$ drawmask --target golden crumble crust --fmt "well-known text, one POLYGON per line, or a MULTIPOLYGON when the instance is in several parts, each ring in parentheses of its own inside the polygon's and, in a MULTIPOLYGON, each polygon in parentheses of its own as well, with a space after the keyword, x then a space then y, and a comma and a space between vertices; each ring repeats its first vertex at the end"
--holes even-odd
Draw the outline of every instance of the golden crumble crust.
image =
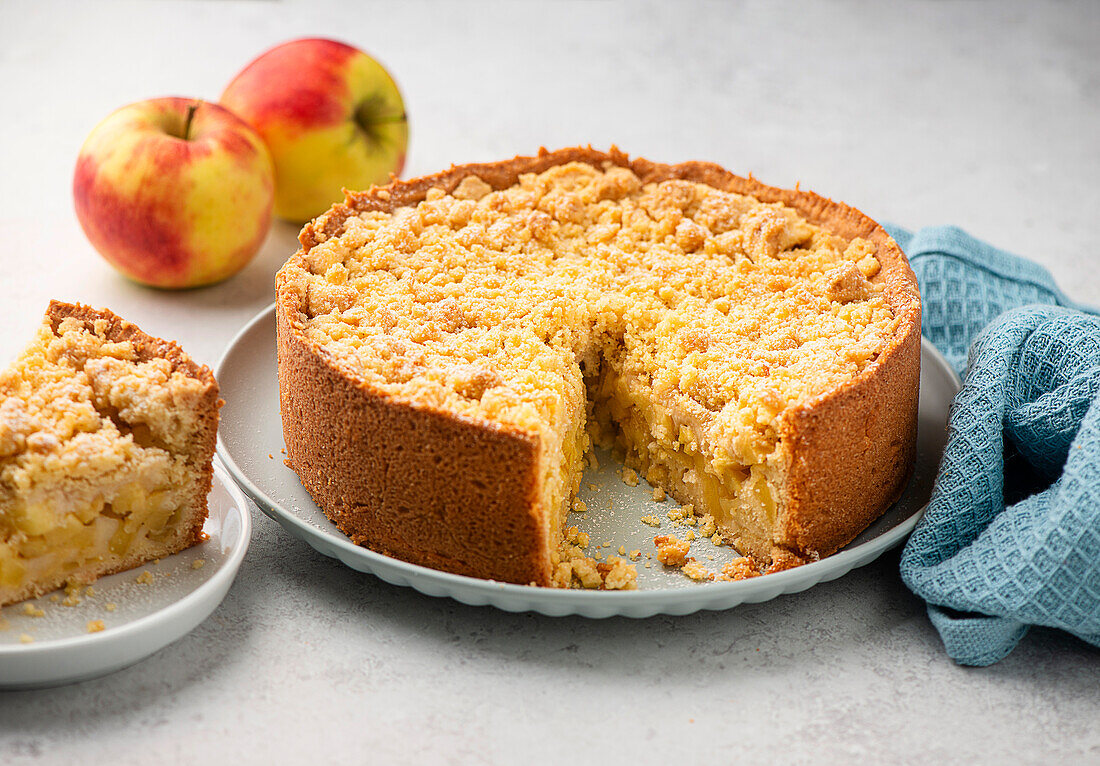
POLYGON ((355 194, 304 228, 299 249, 277 276, 280 391, 289 462, 318 503, 355 542, 428 566, 515 582, 550 583, 554 548, 591 439, 618 441, 629 449, 627 461, 655 485, 717 519, 717 528, 763 564, 827 555, 847 542, 898 496, 910 469, 915 435, 920 303, 912 273, 894 241, 862 213, 808 192, 774 189, 702 162, 670 166, 587 149, 571 149, 498 163, 457 167, 440 174, 355 194))

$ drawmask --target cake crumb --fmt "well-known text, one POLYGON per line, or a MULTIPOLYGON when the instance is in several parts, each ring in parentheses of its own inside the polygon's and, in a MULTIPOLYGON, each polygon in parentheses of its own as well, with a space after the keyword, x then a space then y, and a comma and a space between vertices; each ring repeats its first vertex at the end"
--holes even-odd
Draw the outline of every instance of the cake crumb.
POLYGON ((579 559, 572 562, 572 573, 579 579, 581 586, 587 589, 594 589, 599 587, 602 583, 602 579, 600 576, 595 564, 589 559, 579 559))
POLYGON ((92 586, 88 586, 85 591, 85 597, 91 598, 95 596, 96 592, 92 586))
POLYGON ((693 580, 700 581, 709 581, 714 579, 715 575, 699 562, 694 559, 688 559, 682 566, 681 571, 687 576, 693 580))
POLYGON ((94 633, 103 631, 105 628, 104 620, 99 619, 88 621, 86 628, 88 633, 94 633))
POLYGON ((575 500, 573 504, 573 512, 581 514, 586 513, 588 509, 586 503, 580 500, 575 500))
POLYGON ((641 552, 639 549, 635 549, 629 552, 629 558, 633 561, 637 561, 641 556, 641 552))
POLYGON ((700 524, 700 534, 705 537, 711 537, 717 532, 717 524, 712 514, 705 514, 702 518, 700 524))
POLYGON ((720 533, 716 532, 710 539, 712 543, 716 546, 721 546, 725 543, 720 533))
POLYGON ((667 495, 664 489, 660 487, 657 487, 653 489, 652 497, 654 501, 659 503, 666 501, 667 495))
POLYGON ((598 490, 598 486, 596 484, 592 483, 588 483, 588 486, 589 490, 594 492, 598 490))
POLYGON ((722 567, 721 574, 719 579, 725 581, 737 581, 752 578, 760 575, 759 571, 751 559, 747 557, 740 557, 729 562, 722 567))
POLYGON ((617 557, 611 557, 606 564, 596 566, 603 579, 603 585, 605 589, 618 590, 631 590, 636 588, 637 572, 634 566, 617 557))
POLYGON ((627 486, 634 487, 638 485, 639 481, 637 473, 632 468, 623 468, 621 476, 623 481, 627 486))
POLYGON ((617 551, 620 556, 625 556, 626 554, 625 545, 620 545, 617 551))
POLYGON ((690 542, 695 540, 696 536, 693 530, 689 529, 685 531, 685 539, 690 542))
POLYGON ((678 509, 673 509, 667 512, 667 517, 674 522, 678 522, 684 519, 684 514, 682 509, 676 508, 678 509))
POLYGON ((39 608, 28 602, 23 605, 22 614, 29 617, 40 618, 45 616, 45 612, 43 609, 39 608))
MULTIPOLYGON (((627 564, 623 559, 612 556, 606 562, 600 561, 601 553, 599 549, 591 556, 586 556, 580 548, 575 547, 571 550, 564 550, 557 555, 553 572, 552 583, 555 587, 614 590, 626 590, 636 588, 637 572, 633 565, 627 564)), ((584 533, 578 533, 578 537, 584 533)))
POLYGON ((654 537, 654 542, 657 547, 657 556, 659 561, 666 566, 682 566, 685 562, 690 548, 690 544, 675 537, 666 535, 654 537))
POLYGON ((25 633, 21 633, 19 637, 19 641, 23 644, 29 644, 34 642, 34 638, 29 634, 25 633))
POLYGON ((135 581, 140 584, 150 584, 154 581, 154 577, 151 571, 146 570, 137 576, 135 581))
POLYGON ((109 612, 114 612, 118 606, 113 602, 109 602, 105 605, 105 609, 109 612))
POLYGON ((570 526, 566 531, 565 536, 565 540, 569 543, 577 546, 583 549, 589 545, 589 538, 588 533, 580 532, 578 527, 574 526, 570 526))
POLYGON ((206 563, 204 559, 195 559, 191 564, 191 568, 195 571, 204 567, 206 563))
POLYGON ((68 607, 74 607, 82 603, 82 597, 83 586, 76 582, 69 581, 66 585, 64 589, 66 596, 61 602, 62 605, 68 607))
POLYGON ((661 523, 659 518, 657 516, 650 514, 652 515, 643 516, 640 520, 645 524, 652 527, 659 527, 661 523))
POLYGON ((56 603, 60 602, 61 598, 60 594, 54 593, 49 598, 50 603, 56 603))

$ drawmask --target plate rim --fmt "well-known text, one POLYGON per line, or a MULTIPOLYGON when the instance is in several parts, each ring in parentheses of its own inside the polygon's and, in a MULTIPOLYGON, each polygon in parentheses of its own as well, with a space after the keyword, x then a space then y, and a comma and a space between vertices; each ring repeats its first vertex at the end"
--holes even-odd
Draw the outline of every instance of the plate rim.
MULTIPOLYGON (((561 614, 579 614, 588 604, 615 607, 653 606, 650 602, 663 602, 672 593, 698 600, 713 600, 724 595, 728 598, 743 590, 748 596, 759 590, 783 590, 784 585, 798 584, 812 587, 839 571, 839 576, 868 563, 906 538, 924 513, 927 504, 878 536, 859 545, 795 568, 741 581, 701 583, 698 589, 677 589, 661 588, 613 591, 536 587, 460 575, 415 564, 356 545, 348 538, 316 527, 283 508, 270 498, 245 475, 225 446, 219 428, 216 451, 231 476, 264 513, 319 552, 351 568, 390 581, 375 571, 375 567, 395 573, 405 578, 405 585, 427 595, 448 597, 462 601, 452 592, 440 594, 421 590, 415 579, 423 577, 444 587, 465 589, 484 596, 488 605, 505 608, 493 598, 506 595, 545 602, 549 605, 575 605, 575 609, 561 614), (369 568, 363 569, 351 565, 337 551, 359 560, 369 568), (323 551, 315 542, 331 548, 323 551), (851 559, 856 562, 845 568, 851 559)), ((275 305, 274 301, 253 317, 230 339, 215 365, 214 374, 220 381, 227 360, 243 339, 258 325, 274 317, 275 305)), ((957 394, 962 381, 940 352, 922 334, 921 339, 922 360, 929 358, 953 384, 957 394)), ((711 608, 701 603, 695 609, 727 609, 744 601, 711 608)), ((519 611, 540 611, 537 605, 528 605, 519 611)), ((605 616, 623 615, 613 611, 605 616)))
MULTIPOLYGON (((230 550, 223 565, 211 576, 181 598, 120 626, 99 632, 43 640, 25 644, 12 644, 0 645, 0 662, 17 657, 28 659, 33 656, 72 652, 97 647, 102 644, 122 641, 138 633, 153 629, 162 621, 169 621, 178 614, 201 608, 202 604, 221 587, 232 585, 251 541, 252 522, 248 499, 228 470, 216 458, 213 462, 213 474, 235 501, 233 505, 241 523, 241 533, 239 539, 230 550)), ((150 654, 189 633, 191 628, 153 650, 150 654)), ((149 655, 135 657, 135 662, 149 655)), ((220 606, 223 596, 214 607, 220 606)))

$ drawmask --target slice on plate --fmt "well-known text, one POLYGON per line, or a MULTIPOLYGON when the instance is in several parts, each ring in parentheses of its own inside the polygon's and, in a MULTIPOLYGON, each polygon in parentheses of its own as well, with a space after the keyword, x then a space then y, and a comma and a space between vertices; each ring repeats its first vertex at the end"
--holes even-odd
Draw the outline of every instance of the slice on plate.
POLYGON ((0 374, 0 605, 35 597, 69 583, 84 583, 176 552, 202 541, 210 487, 220 399, 211 370, 192 361, 177 344, 153 337, 109 311, 53 301, 33 341, 16 361, 0 374))

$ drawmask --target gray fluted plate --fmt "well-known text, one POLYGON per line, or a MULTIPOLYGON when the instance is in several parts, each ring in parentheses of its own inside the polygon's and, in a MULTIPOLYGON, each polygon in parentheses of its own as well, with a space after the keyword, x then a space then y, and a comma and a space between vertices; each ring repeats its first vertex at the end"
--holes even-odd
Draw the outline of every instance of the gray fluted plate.
POLYGON ((52 598, 63 594, 58 592, 5 607, 0 613, 0 689, 36 688, 72 683, 104 675, 138 662, 190 632, 211 614, 227 594, 248 548, 251 529, 250 508, 245 496, 215 460, 214 482, 208 500, 209 515, 203 527, 208 539, 184 551, 128 571, 100 578, 93 584, 94 596, 84 595, 79 604, 68 606, 52 598), (103 631, 89 634, 87 627, 92 620, 103 620, 103 631), (28 604, 43 612, 42 616, 29 616, 23 611, 28 604), (137 582, 137 577, 148 574, 150 582, 137 582), (20 642, 24 634, 34 639, 30 644, 20 642))
MULTIPOLYGON (((268 307, 247 324, 230 343, 215 371, 226 402, 222 414, 217 451, 233 478, 270 518, 323 554, 396 585, 407 586, 431 596, 446 596, 470 605, 491 605, 510 612, 533 611, 552 616, 577 614, 593 618, 620 616, 641 618, 659 614, 682 615, 705 609, 727 609, 745 602, 761 602, 840 577, 902 542, 914 527, 928 501, 946 437, 946 424, 951 401, 959 387, 958 379, 934 347, 923 341, 917 455, 914 474, 900 500, 846 548, 816 563, 744 581, 697 583, 645 556, 654 552, 653 535, 669 532, 683 538, 687 526, 675 526, 665 517, 674 502, 654 503, 651 488, 642 480, 634 487, 626 486, 619 473, 622 467, 600 452, 600 468, 586 470, 579 497, 590 509, 583 515, 573 514, 570 522, 590 534, 590 549, 609 541, 612 545, 601 549, 603 557, 618 555, 618 547, 641 551, 637 591, 584 591, 521 586, 451 574, 408 563, 355 545, 325 517, 284 461, 277 378, 274 307, 268 307), (662 519, 659 530, 639 521, 650 514, 662 519)), ((737 555, 731 548, 700 539, 693 542, 691 555, 715 572, 737 555)))

